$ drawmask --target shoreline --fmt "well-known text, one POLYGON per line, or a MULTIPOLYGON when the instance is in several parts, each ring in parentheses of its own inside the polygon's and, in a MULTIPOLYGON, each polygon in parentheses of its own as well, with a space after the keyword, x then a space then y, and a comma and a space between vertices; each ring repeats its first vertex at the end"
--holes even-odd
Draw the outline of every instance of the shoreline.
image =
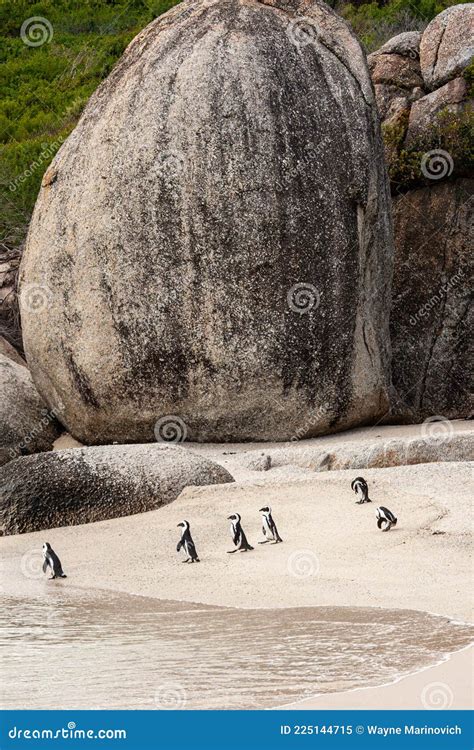
POLYGON ((474 665, 474 643, 463 648, 449 653, 439 661, 389 682, 374 686, 360 687, 332 693, 319 693, 294 703, 277 706, 272 710, 360 710, 369 709, 392 710, 406 709, 407 699, 414 704, 418 697, 420 706, 411 705, 411 709, 426 708, 450 710, 472 710, 472 676, 474 665), (422 690, 431 686, 448 688, 444 693, 444 706, 427 706, 422 703, 422 690), (434 681, 426 682, 421 676, 428 672, 434 681), (461 655, 468 651, 469 659, 462 659, 461 655), (420 691, 420 682, 424 683, 420 691), (455 697, 460 694, 460 698, 455 697))

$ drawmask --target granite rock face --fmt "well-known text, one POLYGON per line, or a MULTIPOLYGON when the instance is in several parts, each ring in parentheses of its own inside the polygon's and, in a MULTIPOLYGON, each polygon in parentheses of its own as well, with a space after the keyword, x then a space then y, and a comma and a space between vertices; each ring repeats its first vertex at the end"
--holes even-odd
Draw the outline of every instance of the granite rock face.
POLYGON ((389 285, 392 257, 389 199, 373 91, 363 51, 343 20, 322 3, 227 0, 184 2, 152 23, 133 41, 110 76, 93 95, 79 123, 46 172, 33 217, 21 269, 21 293, 31 287, 43 289, 46 304, 33 312, 21 302, 25 349, 36 385, 50 406, 63 402, 62 421, 75 437, 87 443, 153 441, 156 420, 175 414, 192 441, 285 440, 300 432, 308 411, 315 415, 304 431, 309 436, 376 420, 387 408, 389 285))
POLYGON ((16 459, 0 470, 0 534, 15 534, 62 526, 93 522, 153 510, 176 499, 185 487, 218 484, 232 482, 233 478, 224 468, 209 460, 177 446, 159 445, 128 445, 69 449, 16 459))
POLYGON ((391 179, 393 202, 395 249, 392 306, 390 329, 392 346, 392 374, 393 386, 390 414, 385 421, 400 422, 418 422, 435 415, 451 419, 468 417, 472 411, 469 377, 468 345, 471 310, 469 306, 469 247, 472 218, 472 182, 466 134, 472 121, 472 101, 464 69, 470 61, 469 47, 472 43, 472 4, 450 7, 432 21, 419 39, 399 35, 368 57, 374 75, 376 97, 386 142, 385 153, 391 179), (424 78, 420 86, 402 85, 402 74, 408 66, 416 66, 424 78), (420 49, 420 63, 417 58, 417 44, 420 49))
POLYGON ((432 415, 438 415, 448 418, 468 417, 472 410, 470 382, 469 350, 473 325, 469 278, 472 267, 472 203, 474 191, 474 179, 461 179, 428 188, 420 188, 394 199, 394 220, 396 245, 391 323, 391 337, 393 352, 392 375, 396 396, 393 406, 393 421, 420 421, 432 415))
POLYGON ((474 6, 471 2, 449 7, 433 19, 424 32, 420 44, 420 56, 421 70, 426 86, 431 90, 437 88, 456 76, 466 68, 474 54, 474 6))
POLYGON ((60 426, 56 419, 57 413, 48 409, 36 390, 29 372, 26 367, 0 351, 0 466, 19 456, 37 452, 50 450, 54 441, 60 434, 60 426))

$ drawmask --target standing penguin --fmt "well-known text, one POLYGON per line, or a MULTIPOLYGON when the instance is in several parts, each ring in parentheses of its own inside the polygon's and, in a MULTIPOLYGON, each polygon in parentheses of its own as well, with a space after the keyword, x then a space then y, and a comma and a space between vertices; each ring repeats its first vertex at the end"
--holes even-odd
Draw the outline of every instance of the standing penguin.
POLYGON ((238 513, 234 513, 227 518, 232 521, 231 522, 230 530, 231 536, 237 549, 227 552, 231 554, 238 551, 246 551, 254 549, 248 542, 241 525, 241 517, 238 513))
POLYGON ((193 539, 190 532, 190 525, 186 520, 176 525, 183 528, 181 539, 177 545, 177 552, 179 552, 181 548, 184 548, 187 559, 182 561, 185 563, 189 563, 200 562, 193 539))
POLYGON ((391 527, 397 525, 397 519, 391 511, 383 506, 381 506, 376 509, 377 523, 378 528, 383 530, 385 532, 390 531, 391 527), (381 528, 385 525, 385 528, 381 528))
POLYGON ((276 525, 272 516, 272 511, 270 506, 265 506, 259 509, 262 514, 262 531, 265 537, 264 541, 259 542, 259 544, 264 544, 271 541, 275 544, 283 541, 279 535, 276 525))
POLYGON ((356 494, 359 498, 356 504, 362 504, 366 502, 372 502, 368 496, 368 486, 366 482, 363 477, 358 477, 353 480, 351 484, 351 488, 356 494))
POLYGON ((49 543, 44 543, 42 548, 44 560, 43 565, 43 573, 47 572, 48 566, 51 570, 52 574, 50 577, 50 580, 54 579, 58 577, 65 578, 67 577, 63 571, 61 563, 59 558, 54 551, 49 543))

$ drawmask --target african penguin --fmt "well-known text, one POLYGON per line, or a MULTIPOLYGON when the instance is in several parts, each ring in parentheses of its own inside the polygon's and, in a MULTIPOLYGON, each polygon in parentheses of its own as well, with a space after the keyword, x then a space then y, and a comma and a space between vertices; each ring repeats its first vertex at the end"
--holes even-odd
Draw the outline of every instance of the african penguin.
POLYGON ((372 502, 368 496, 368 486, 366 482, 363 477, 358 477, 353 480, 351 484, 351 488, 356 494, 359 498, 356 504, 362 504, 366 502, 372 502))
POLYGON ((228 552, 231 554, 237 551, 246 551, 254 549, 248 542, 241 525, 241 517, 237 512, 227 517, 231 522, 230 530, 231 536, 236 547, 236 549, 228 552))
POLYGON ((381 506, 376 509, 377 523, 378 528, 386 532, 390 530, 393 525, 394 527, 397 523, 397 519, 391 511, 383 506, 381 506), (385 524, 385 528, 381 528, 384 526, 385 524))
POLYGON ((185 552, 187 559, 183 560, 184 563, 189 563, 200 562, 193 539, 190 532, 190 526, 186 520, 176 525, 183 528, 181 538, 177 545, 177 553, 183 548, 185 552))
POLYGON ((264 544, 271 541, 275 544, 283 541, 279 535, 276 525, 272 516, 272 511, 270 506, 265 506, 259 509, 262 514, 262 531, 265 537, 264 541, 259 542, 259 544, 264 544))
POLYGON ((43 573, 47 572, 48 566, 51 570, 50 580, 58 577, 65 578, 67 577, 63 571, 61 563, 59 558, 54 551, 49 543, 43 543, 43 555, 44 559, 43 566, 43 573))

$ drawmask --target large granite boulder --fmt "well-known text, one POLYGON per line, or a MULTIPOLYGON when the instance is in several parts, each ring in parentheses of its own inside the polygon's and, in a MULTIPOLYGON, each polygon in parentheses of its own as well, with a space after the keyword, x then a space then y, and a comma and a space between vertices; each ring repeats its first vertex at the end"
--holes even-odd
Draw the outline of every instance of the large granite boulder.
POLYGON ((433 19, 424 31, 420 44, 420 58, 421 70, 425 84, 431 90, 437 88, 451 79, 459 75, 468 65, 474 54, 474 4, 468 3, 449 7, 433 19))
POLYGON ((60 433, 60 426, 56 418, 58 412, 48 409, 36 390, 28 370, 25 366, 17 362, 11 357, 0 352, 0 466, 19 456, 37 452, 50 450, 54 441, 60 433))
POLYGON ((469 283, 472 246, 472 201, 474 189, 474 179, 460 179, 414 190, 394 199, 394 219, 396 244, 391 323, 391 338, 393 351, 392 370, 393 383, 396 393, 393 405, 393 421, 419 421, 435 414, 448 418, 468 417, 472 410, 468 353, 473 325, 469 283))
POLYGON ((0 533, 12 534, 103 520, 153 510, 176 499, 184 487, 217 484, 232 482, 233 478, 224 468, 209 460, 177 446, 161 445, 127 445, 69 449, 16 459, 0 469, 0 533))
POLYGON ((63 402, 62 420, 74 437, 88 443, 154 440, 155 422, 168 414, 180 419, 190 440, 287 439, 299 431, 307 410, 319 415, 307 428, 310 436, 378 419, 387 407, 388 305, 392 252, 389 200, 373 91, 363 51, 343 20, 321 2, 210 0, 203 2, 185 2, 150 24, 131 44, 114 70, 92 97, 78 125, 46 172, 31 224, 21 271, 21 307, 26 354, 37 386, 50 405, 63 402), (46 304, 33 312, 23 302, 23 292, 42 288, 46 304))

